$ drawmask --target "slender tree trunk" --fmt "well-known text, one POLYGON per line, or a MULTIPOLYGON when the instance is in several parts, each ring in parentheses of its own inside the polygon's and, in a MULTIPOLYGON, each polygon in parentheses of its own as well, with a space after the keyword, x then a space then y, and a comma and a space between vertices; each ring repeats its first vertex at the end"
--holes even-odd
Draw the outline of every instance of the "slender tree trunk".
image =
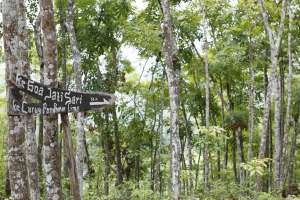
POLYGON ((259 3, 264 24, 266 32, 268 36, 270 45, 271 53, 271 79, 267 97, 265 105, 264 113, 263 128, 259 157, 260 158, 264 157, 265 148, 265 143, 264 139, 266 138, 267 128, 267 123, 266 125, 267 120, 270 107, 271 94, 271 90, 274 86, 274 100, 275 106, 274 115, 275 124, 274 122, 275 132, 275 145, 274 166, 275 176, 274 180, 276 189, 279 189, 280 185, 281 175, 281 165, 282 147, 281 124, 281 93, 280 95, 281 87, 279 80, 277 71, 278 59, 278 54, 284 29, 285 23, 284 23, 286 15, 287 0, 283 0, 282 2, 281 15, 279 27, 277 34, 273 31, 269 23, 268 14, 265 8, 264 4, 264 0, 259 0, 259 3))
POLYGON ((120 145, 120 135, 118 125, 118 120, 116 110, 116 106, 114 106, 113 109, 112 113, 113 115, 113 124, 114 128, 115 146, 116 150, 115 154, 116 164, 116 168, 117 176, 116 185, 118 185, 122 184, 123 180, 122 171, 121 152, 120 145))
MULTIPOLYGON (((258 158, 261 159, 265 158, 265 156, 267 149, 267 142, 268 136, 271 130, 270 122, 271 123, 270 111, 271 101, 271 87, 268 76, 268 71, 266 66, 264 66, 264 102, 263 121, 263 128, 261 136, 260 144, 259 149, 258 158)), ((257 175, 256 178, 256 186, 258 190, 258 191, 262 191, 262 181, 263 181, 261 176, 257 175)), ((271 143, 273 142, 271 141, 270 141, 271 143)))
MULTIPOLYGON (((62 199, 61 185, 60 180, 61 175, 60 174, 59 146, 58 141, 58 127, 57 114, 50 114, 44 116, 44 134, 43 138, 44 160, 44 169, 46 180, 47 198, 53 200, 57 200, 62 199)), ((56 34, 54 16, 53 4, 52 0, 41 0, 40 3, 41 17, 43 38, 44 56, 45 67, 44 72, 44 84, 51 87, 56 87, 57 85, 56 79, 57 73, 57 53, 56 34)))
POLYGON ((291 3, 290 1, 288 11, 289 19, 289 23, 288 44, 288 58, 289 62, 288 67, 287 90, 287 102, 286 115, 284 128, 283 145, 284 149, 283 153, 282 174, 281 181, 281 185, 282 187, 285 183, 287 177, 286 176, 288 173, 289 167, 285 166, 289 165, 288 158, 289 153, 288 153, 289 133, 291 121, 291 109, 292 93, 292 89, 293 69, 293 62, 291 45, 292 43, 292 27, 293 15, 291 7, 291 3))
POLYGON ((254 106, 255 96, 254 79, 253 60, 253 54, 251 41, 250 40, 249 51, 249 74, 250 78, 249 97, 249 115, 248 126, 249 138, 248 161, 251 161, 253 157, 253 142, 254 116, 254 106))
MULTIPOLYGON (((30 196, 32 200, 39 200, 40 198, 39 186, 38 169, 38 157, 36 141, 35 130, 35 119, 32 115, 28 114, 21 119, 24 120, 25 128, 26 150, 26 159, 28 175, 29 179, 30 196)), ((26 22, 26 8, 24 0, 19 0, 18 25, 19 46, 20 50, 20 57, 19 62, 20 64, 21 74, 29 78, 30 78, 30 73, 29 56, 28 52, 29 44, 28 32, 26 22)), ((29 103, 31 102, 30 96, 24 94, 24 100, 29 103)))
MULTIPOLYGON (((74 26, 74 1, 72 0, 68 0, 68 5, 67 24, 67 28, 69 35, 72 52, 73 64, 73 70, 76 74, 76 80, 75 80, 77 92, 82 90, 81 76, 82 78, 81 71, 81 66, 80 68, 81 59, 80 52, 78 48, 77 40, 75 31, 74 26)), ((83 174, 85 146, 84 147, 85 142, 84 141, 85 137, 84 124, 84 114, 80 112, 77 115, 76 123, 77 127, 77 151, 76 153, 77 171, 79 181, 80 191, 81 197, 83 194, 83 174)))
POLYGON ((297 139, 297 138, 299 134, 299 123, 297 118, 293 123, 294 129, 294 133, 292 139, 291 148, 289 154, 289 156, 287 162, 287 181, 288 185, 291 185, 295 179, 294 174, 294 170, 296 162, 295 158, 296 158, 297 139))
MULTIPOLYGON (((123 183, 123 178, 122 168, 121 155, 120 135, 119 126, 119 125, 117 113, 116 111, 117 107, 116 105, 112 108, 111 112, 113 119, 112 124, 113 122, 113 130, 115 142, 115 152, 116 172, 116 176, 117 176, 115 185, 117 186, 123 183)), ((117 49, 113 47, 112 46, 111 52, 112 56, 110 65, 108 65, 108 72, 109 70, 108 79, 113 82, 110 85, 110 87, 108 92, 115 93, 118 83, 118 75, 119 71, 118 66, 117 49)))
POLYGON ((69 161, 69 165, 68 174, 69 172, 71 190, 73 197, 74 200, 80 200, 81 198, 79 187, 79 183, 78 181, 76 164, 73 152, 72 137, 70 127, 69 119, 67 114, 62 114, 61 116, 62 120, 62 124, 64 131, 64 144, 67 155, 69 161))
POLYGON ((199 152, 198 157, 196 170, 195 177, 195 190, 197 190, 198 184, 198 180, 200 168, 200 164, 201 154, 202 156, 201 148, 199 148, 199 152))
POLYGON ((105 198, 108 199, 109 191, 109 183, 110 165, 110 157, 109 140, 109 133, 110 135, 109 128, 109 121, 108 116, 109 118, 107 111, 105 114, 105 120, 106 130, 103 130, 103 141, 104 159, 104 165, 105 163, 104 170, 104 190, 105 198))
MULTIPOLYGON (((66 59, 66 30, 64 13, 63 8, 63 4, 62 0, 59 0, 58 3, 59 14, 60 32, 61 41, 60 42, 58 45, 59 46, 60 60, 59 66, 61 67, 62 71, 62 75, 63 89, 67 89, 67 73, 66 64, 67 66, 66 59)), ((64 173, 67 177, 69 173, 68 170, 70 167, 70 162, 67 150, 67 145, 66 147, 65 142, 64 140, 63 151, 64 156, 63 158, 62 156, 64 173)))
MULTIPOLYGON (((36 19, 33 27, 34 29, 34 40, 37 53, 39 58, 40 66, 40 83, 43 84, 44 82, 44 70, 43 51, 42 43, 41 28, 40 26, 41 22, 41 14, 39 13, 36 19)), ((39 118, 39 122, 38 141, 38 145, 37 149, 38 153, 38 162, 39 174, 42 175, 42 162, 43 158, 42 157, 43 137, 43 115, 40 115, 39 118)))
POLYGON ((190 195, 192 195, 193 187, 193 174, 192 163, 193 159, 192 150, 192 130, 190 128, 189 122, 187 116, 184 103, 183 105, 182 103, 182 109, 185 123, 185 127, 187 136, 187 140, 188 160, 188 164, 189 178, 188 183, 189 181, 188 187, 188 191, 190 195))
MULTIPOLYGON (((275 99, 274 97, 275 104, 275 108, 274 112, 275 116, 274 115, 275 137, 275 144, 274 163, 275 167, 274 168, 275 177, 274 179, 275 185, 278 189, 280 187, 281 179, 281 174, 282 154, 282 145, 281 126, 281 96, 280 92, 281 88, 278 78, 275 78, 274 82, 276 83, 275 86, 275 99)), ((274 57, 272 60, 275 59, 274 57)))
POLYGON ((238 128, 235 135, 236 139, 236 144, 238 153, 239 165, 239 183, 242 184, 244 183, 244 171, 242 167, 241 166, 241 165, 244 161, 243 154, 242 141, 241 137, 242 139, 242 131, 240 127, 238 127, 238 128))
POLYGON ((140 154, 139 153, 134 157, 135 163, 135 176, 136 184, 136 188, 140 188, 140 166, 141 166, 140 162, 141 162, 140 158, 140 154))
MULTIPOLYGON (((65 170, 68 175, 70 179, 70 186, 72 195, 74 200, 78 200, 83 199, 81 193, 80 186, 78 178, 76 163, 74 155, 74 151, 72 143, 72 135, 70 127, 69 117, 68 114, 63 113, 62 115, 61 113, 62 126, 64 133, 64 139, 63 137, 64 145, 65 163, 65 170)), ((67 90, 67 81, 66 54, 66 31, 65 20, 63 14, 63 4, 62 0, 60 0, 59 3, 59 13, 60 17, 61 35, 62 39, 61 50, 61 60, 62 72, 63 76, 62 78, 63 84, 63 88, 67 90)))
POLYGON ((29 179, 30 192, 31 200, 39 200, 40 198, 39 182, 38 159, 38 154, 36 141, 35 130, 35 125, 34 127, 35 122, 35 118, 31 115, 27 116, 26 117, 26 133, 25 135, 27 146, 26 156, 27 160, 27 167, 29 179))
POLYGON ((233 169, 235 180, 238 184, 239 181, 239 178, 237 166, 236 152, 237 148, 236 138, 236 134, 237 133, 233 132, 233 136, 232 140, 233 138, 232 147, 232 159, 233 169))
MULTIPOLYGON (((162 175, 161 170, 161 151, 163 135, 164 123, 164 114, 163 116, 164 108, 164 97, 165 83, 164 81, 165 73, 163 73, 163 76, 161 80, 161 87, 160 106, 160 110, 161 108, 159 115, 159 131, 158 129, 159 136, 156 142, 157 142, 157 149, 156 164, 155 168, 156 168, 155 182, 154 187, 155 191, 160 191, 161 186, 162 188, 161 175, 162 175)), ((160 194, 161 196, 161 193, 160 194)))
MULTIPOLYGON (((226 91, 228 99, 229 108, 228 109, 229 111, 233 111, 234 107, 234 103, 232 99, 231 91, 231 87, 229 83, 230 82, 226 82, 226 91)), ((225 147, 224 164, 224 169, 227 169, 228 165, 229 153, 229 144, 230 142, 227 138, 225 141, 225 147)), ((232 145, 232 153, 234 157, 235 155, 235 140, 232 141, 234 141, 232 145)), ((234 161, 233 163, 233 169, 235 177, 235 179, 237 179, 236 172, 236 166, 234 161)), ((228 138, 230 137, 230 133, 228 131, 226 137, 228 138)), ((233 161, 235 160, 234 158, 233 161)))
MULTIPOLYGON (((210 98, 209 79, 208 60, 208 43, 207 36, 208 22, 206 18, 206 14, 204 2, 201 2, 201 13, 203 16, 203 21, 204 19, 203 26, 204 37, 203 35, 204 47, 203 46, 204 51, 204 55, 205 73, 205 125, 207 129, 209 129, 210 123, 210 104, 209 106, 210 98)), ((206 142, 204 145, 203 157, 204 163, 204 189, 206 192, 209 191, 209 164, 209 154, 208 145, 206 142)))
MULTIPOLYGON (((223 92, 223 85, 221 77, 220 80, 220 86, 219 95, 221 103, 221 127, 224 128, 225 128, 225 102, 223 92)), ((219 151, 218 149, 218 177, 220 180, 221 176, 221 146, 219 151)), ((226 159, 226 155, 228 155, 228 142, 226 137, 224 140, 224 144, 225 150, 224 156, 226 159)), ((225 170, 227 167, 227 160, 224 159, 224 163, 223 166, 225 170)))
POLYGON ((172 196, 173 200, 180 200, 180 158, 179 160, 180 152, 179 125, 179 84, 180 68, 180 64, 177 55, 177 51, 174 37, 172 31, 172 25, 171 18, 169 0, 161 0, 164 17, 163 29, 164 37, 164 50, 165 60, 167 67, 168 84, 170 100, 170 113, 171 125, 170 129, 171 133, 170 135, 171 139, 171 188, 172 196))
POLYGON ((272 118, 271 116, 269 120, 269 124, 268 127, 269 125, 268 131, 269 129, 268 133, 269 131, 269 138, 268 136, 269 142, 268 141, 269 145, 268 148, 269 154, 269 158, 271 159, 268 164, 269 176, 268 178, 269 192, 271 192, 273 187, 273 132, 271 126, 272 128, 272 118))
MULTIPOLYGON (((24 121, 20 115, 11 115, 12 111, 13 111, 12 107, 13 97, 12 90, 8 85, 7 90, 8 113, 8 140, 7 142, 9 178, 12 199, 17 200, 30 199, 29 188, 27 176, 26 162, 25 149, 25 126, 24 121)), ((5 54, 6 72, 5 76, 6 80, 15 80, 16 74, 21 72, 19 58, 18 56, 20 52, 19 51, 18 24, 18 1, 12 0, 8 0, 3 2, 2 12, 3 16, 3 30, 4 48, 5 54)))

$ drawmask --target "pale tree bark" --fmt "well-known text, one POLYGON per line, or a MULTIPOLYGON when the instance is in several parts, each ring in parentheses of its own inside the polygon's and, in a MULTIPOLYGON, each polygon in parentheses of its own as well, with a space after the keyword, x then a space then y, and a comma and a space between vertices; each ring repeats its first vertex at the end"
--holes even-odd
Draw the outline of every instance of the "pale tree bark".
MULTIPOLYGON (((81 77, 82 77, 80 63, 81 65, 81 59, 80 52, 78 48, 77 40, 74 25, 74 1, 72 0, 68 0, 67 24, 67 28, 69 35, 73 61, 73 70, 76 74, 76 78, 75 80, 77 92, 82 90, 82 86, 81 77)), ((85 151, 85 144, 84 117, 84 113, 80 112, 77 115, 76 123, 77 127, 77 146, 76 155, 77 171, 79 183, 81 198, 83 195, 83 175, 85 151)))
MULTIPOLYGON (((7 143, 8 159, 9 178, 10 182, 11 194, 12 199, 17 200, 30 199, 29 188, 27 176, 26 162, 25 149, 25 126, 24 121, 20 115, 12 115, 12 104, 13 98, 12 89, 9 87, 7 87, 7 102, 9 102, 8 107, 8 130, 9 130, 7 143)), ((19 57, 19 49, 18 26, 18 1, 14 0, 8 0, 3 2, 2 12, 3 16, 3 33, 6 69, 6 74, 5 76, 6 80, 15 80, 16 74, 21 72, 20 63, 18 63, 19 57)))
MULTIPOLYGON (((44 116, 44 125, 43 123, 44 131, 43 140, 44 162, 44 169, 46 184, 47 195, 47 199, 56 200, 63 199, 62 196, 60 177, 60 160, 59 151, 60 147, 58 141, 58 120, 57 114, 50 114, 44 116)), ((51 87, 57 87, 57 51, 56 34, 54 16, 53 4, 52 0, 40 0, 41 22, 41 26, 43 35, 44 65, 45 63, 44 76, 44 84, 51 87)))
POLYGON ((260 150, 259 154, 259 158, 263 158, 266 150, 266 141, 268 129, 267 119, 269 118, 269 114, 266 114, 270 111, 271 91, 274 87, 274 101, 275 105, 274 116, 275 124, 274 122, 275 132, 275 147, 274 166, 275 176, 274 180, 276 189, 280 187, 281 177, 281 162, 282 150, 281 123, 281 96, 280 92, 281 90, 278 75, 277 69, 278 65, 278 55, 282 37, 285 25, 284 23, 286 15, 287 0, 283 0, 282 3, 281 16, 279 28, 278 32, 273 31, 269 23, 268 14, 265 8, 264 4, 264 0, 259 0, 260 7, 266 32, 269 40, 271 53, 271 72, 269 72, 270 82, 268 88, 267 95, 265 101, 264 115, 263 124, 263 131, 261 137, 260 150))
POLYGON ((251 161, 253 157, 253 142, 254 116, 254 110, 255 94, 254 77, 253 60, 253 56, 252 43, 250 38, 249 51, 249 79, 250 77, 249 84, 249 115, 248 126, 249 138, 248 161, 251 161))
POLYGON ((177 55, 177 49, 174 36, 173 37, 172 26, 170 9, 169 0, 161 0, 164 19, 164 21, 162 26, 162 30, 164 35, 164 45, 163 49, 165 58, 165 62, 167 66, 167 70, 168 83, 170 102, 170 113, 171 125, 170 129, 171 145, 171 188, 172 198, 175 200, 180 200, 180 151, 179 124, 179 84, 180 68, 180 64, 177 55))
MULTIPOLYGON (((36 140, 35 131, 35 119, 33 115, 28 114, 23 118, 25 126, 26 152, 26 156, 27 166, 29 181, 30 194, 31 200, 39 200, 40 198, 39 186, 38 169, 38 156, 36 140)), ((21 74, 29 78, 30 78, 30 73, 29 56, 28 52, 29 44, 28 32, 26 22, 26 8, 24 0, 19 0, 19 10, 18 31, 19 39, 20 57, 19 62, 20 64, 21 74)), ((31 100, 29 96, 26 94, 24 100, 29 103, 31 100)))
MULTIPOLYGON (((65 170, 67 173, 70 179, 70 186, 72 195, 74 200, 78 200, 83 199, 80 192, 81 192, 79 183, 78 178, 76 163, 76 161, 74 155, 74 150, 72 142, 72 136, 68 114, 63 113, 65 114, 61 114, 62 124, 64 132, 64 150, 66 159, 65 162, 65 170)), ((59 3, 59 13, 60 17, 61 35, 62 39, 61 46, 61 56, 62 74, 63 74, 62 78, 64 89, 67 89, 67 78, 66 57, 66 32, 65 19, 63 13, 63 4, 62 0, 60 0, 59 3)))
MULTIPOLYGON (((205 74, 205 125, 208 130, 210 126, 210 104, 209 106, 210 100, 209 76, 208 61, 208 43, 207 36, 208 22, 206 16, 205 6, 204 2, 200 1, 200 5, 201 13, 203 17, 203 44, 204 54, 205 74)), ((209 161, 209 154, 208 145, 206 142, 204 145, 203 159, 204 161, 204 189, 206 192, 209 191, 209 179, 210 173, 209 175, 210 170, 209 161)))
POLYGON ((291 2, 289 2, 288 10, 289 22, 288 44, 288 68, 287 89, 287 102, 286 115, 284 127, 283 146, 283 157, 282 168, 281 187, 285 184, 289 168, 290 167, 286 167, 290 164, 288 162, 289 152, 288 154, 289 148, 289 144, 288 146, 289 140, 289 135, 290 125, 292 121, 291 118, 291 113, 292 93, 292 89, 293 69, 293 64, 292 47, 291 49, 292 41, 292 27, 293 15, 291 7, 291 2))

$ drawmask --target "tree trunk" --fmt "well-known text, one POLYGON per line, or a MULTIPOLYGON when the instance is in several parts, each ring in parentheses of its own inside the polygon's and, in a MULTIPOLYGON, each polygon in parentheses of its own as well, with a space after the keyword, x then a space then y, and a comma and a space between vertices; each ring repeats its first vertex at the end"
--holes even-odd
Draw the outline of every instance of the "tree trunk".
MULTIPOLYGON (((140 154, 138 152, 137 154, 134 158, 135 162, 135 176, 136 184, 136 188, 140 188, 140 164, 141 166, 140 162, 141 162, 140 158, 140 154)), ((137 151, 139 151, 138 149, 137 151)))
POLYGON ((189 124, 189 120, 188 120, 184 104, 182 104, 182 108, 185 124, 185 128, 187 136, 187 145, 188 167, 189 174, 188 185, 188 189, 189 195, 192 195, 193 187, 193 174, 192 163, 193 159, 192 150, 192 131, 189 124))
MULTIPOLYGON (((71 48, 72 50, 73 66, 73 70, 76 74, 76 80, 75 78, 76 87, 77 91, 81 91, 82 89, 81 77, 82 78, 80 63, 81 63, 81 58, 80 53, 78 47, 76 35, 74 27, 74 1, 72 0, 68 0, 68 5, 67 24, 67 28, 69 35, 71 48)), ((81 197, 83 194, 83 174, 85 151, 85 143, 84 138, 85 140, 84 121, 84 114, 80 112, 77 115, 76 123, 77 127, 77 150, 76 154, 77 170, 81 197)))
MULTIPOLYGON (((28 114, 21 120, 24 120, 25 128, 26 150, 26 159, 28 175, 29 179, 30 196, 32 200, 39 200, 40 198, 39 186, 38 169, 38 155, 36 142, 35 129, 35 119, 33 115, 28 114)), ((26 8, 24 0, 19 0, 18 25, 18 34, 19 38, 20 56, 19 62, 20 64, 21 74, 29 78, 30 78, 30 73, 29 56, 28 52, 29 44, 28 32, 26 22, 26 8)), ((30 96, 24 94, 24 100, 29 103, 31 102, 30 96)))
POLYGON ((195 177, 195 190, 197 190, 198 184, 198 180, 200 168, 200 164, 201 154, 201 148, 200 146, 199 151, 198 157, 196 170, 195 177))
MULTIPOLYGON (((62 77, 63 89, 67 89, 67 73, 66 64, 67 66, 66 59, 66 30, 64 13, 63 8, 63 4, 62 0, 60 0, 58 1, 58 5, 59 13, 58 11, 59 16, 60 30, 60 35, 61 39, 59 45, 58 43, 59 49, 58 54, 60 53, 60 61, 59 65, 62 71, 62 77)), ((70 167, 70 161, 69 159, 67 145, 66 147, 65 142, 64 140, 63 151, 64 156, 62 158, 63 162, 63 168, 65 176, 69 176, 69 174, 68 170, 70 167)))
POLYGON ((28 115, 27 117, 26 115, 26 133, 25 135, 27 146, 26 156, 27 160, 27 167, 29 179, 30 192, 31 200, 39 200, 40 198, 39 183, 39 179, 38 154, 36 140, 35 132, 35 128, 34 123, 35 125, 35 119, 32 115, 28 115))
POLYGON ((254 79, 253 60, 253 54, 251 41, 250 40, 249 49, 249 74, 250 78, 249 91, 249 115, 248 126, 249 138, 248 161, 251 161, 253 157, 253 142, 254 116, 254 108, 255 96, 254 79))
POLYGON ((163 25, 162 30, 164 34, 164 50, 165 60, 167 67, 168 84, 170 101, 170 113, 171 125, 170 129, 171 133, 170 135, 171 139, 171 187, 172 198, 175 200, 179 200, 180 198, 180 150, 179 127, 179 84, 180 68, 180 64, 177 55, 177 51, 175 42, 175 38, 173 36, 169 0, 162 0, 162 6, 164 17, 164 21, 163 25))
MULTIPOLYGON (((274 163, 275 167, 274 168, 274 179, 275 187, 279 188, 280 186, 281 181, 281 177, 282 151, 282 145, 281 126, 281 93, 280 95, 281 87, 279 81, 277 75, 274 81, 275 85, 275 96, 274 100, 275 104, 274 116, 275 136, 275 144, 274 163)), ((277 60, 274 56, 272 59, 272 65, 276 65, 274 64, 277 63, 277 60)), ((273 67, 275 68, 277 66, 273 66, 272 69, 273 67)))
MULTIPOLYGON (((40 66, 40 83, 43 84, 44 82, 44 77, 43 79, 44 74, 44 70, 43 53, 42 41, 41 30, 40 23, 41 25, 41 14, 39 13, 37 17, 33 27, 34 29, 34 40, 37 53, 39 58, 40 66)), ((42 165, 43 167, 42 160, 42 156, 43 136, 43 115, 40 115, 39 118, 39 122, 38 141, 38 145, 37 149, 38 153, 38 166, 39 174, 42 175, 42 165)))
POLYGON ((237 147, 236 138, 236 134, 233 130, 233 136, 232 140, 233 138, 232 147, 232 159, 233 169, 235 180, 238 184, 239 180, 239 177, 237 169, 237 164, 236 153, 237 147))
MULTIPOLYGON (((12 111, 13 111, 12 107, 13 97, 12 90, 8 85, 7 90, 8 113, 8 140, 7 142, 9 178, 12 199, 17 200, 30 199, 29 188, 28 184, 26 164, 25 147, 25 126, 23 118, 19 115, 11 115, 12 111)), ((18 6, 17 1, 12 0, 8 0, 3 2, 2 12, 3 14, 3 30, 4 48, 5 54, 6 72, 5 76, 6 80, 15 80, 16 74, 21 72, 19 62, 19 49, 18 26, 18 6)))
POLYGON ((288 160, 288 153, 289 133, 291 121, 291 111, 292 91, 292 87, 293 71, 292 48, 291 50, 292 38, 292 25, 293 15, 291 7, 291 1, 289 4, 288 14, 289 16, 289 23, 288 44, 288 58, 289 62, 288 67, 287 90, 287 102, 286 115, 284 128, 283 145, 284 150, 283 153, 282 174, 281 181, 281 186, 283 186, 286 180, 287 171, 290 170, 288 169, 290 168, 285 166, 289 165, 288 160))
MULTIPOLYGON (((61 185, 60 180, 60 164, 59 155, 58 132, 58 127, 57 114, 50 114, 44 116, 44 134, 43 138, 44 160, 44 169, 46 180, 47 198, 53 200, 57 200, 62 199, 61 185)), ((57 85, 56 79, 57 71, 57 55, 56 34, 54 16, 53 4, 52 0, 41 0, 40 3, 41 17, 43 38, 44 56, 45 67, 44 72, 44 84, 51 87, 56 87, 57 85)))
MULTIPOLYGON (((223 92, 223 87, 222 80, 220 77, 220 86, 219 95, 221 102, 221 126, 224 130, 225 126, 225 102, 223 92)), ((217 153, 218 165, 218 177, 220 180, 221 176, 221 167, 222 169, 221 162, 221 147, 219 143, 219 148, 220 148, 217 153)), ((224 144, 225 150, 224 156, 225 158, 227 154, 228 156, 228 142, 226 137, 224 140, 224 144)), ((227 162, 224 158, 224 169, 228 168, 227 167, 227 162)))
POLYGON ((292 139, 291 147, 288 158, 287 163, 287 174, 286 176, 287 180, 287 184, 290 185, 295 182, 292 181, 295 181, 294 172, 294 170, 296 162, 295 158, 296 158, 297 141, 297 137, 299 133, 299 123, 297 118, 293 123, 294 125, 294 133, 292 139))
POLYGON ((76 164, 73 152, 72 138, 72 134, 71 133, 69 119, 67 114, 62 114, 61 116, 62 120, 62 124, 64 131, 64 144, 67 155, 69 161, 69 165, 68 174, 69 172, 71 190, 73 197, 74 200, 78 200, 82 199, 81 196, 80 192, 78 179, 77 172, 76 164))
POLYGON ((156 176, 155 185, 155 191, 160 191, 161 186, 162 188, 161 177, 162 173, 161 172, 161 151, 163 134, 164 124, 164 114, 163 116, 164 108, 164 90, 165 86, 164 81, 164 73, 161 82, 162 82, 161 91, 160 108, 161 108, 159 116, 159 135, 157 143, 158 147, 157 149, 156 168, 156 173, 155 178, 156 176))
POLYGON ((269 111, 270 106, 271 94, 271 90, 274 86, 274 98, 275 108, 274 112, 275 128, 275 149, 274 162, 275 168, 274 166, 275 175, 274 180, 276 189, 279 189, 281 181, 281 165, 282 147, 281 124, 281 85, 280 85, 277 71, 278 63, 278 54, 282 38, 282 35, 284 30, 287 4, 287 0, 283 0, 282 2, 281 15, 279 27, 277 34, 273 31, 269 23, 268 14, 265 8, 264 0, 259 0, 260 7, 265 29, 268 36, 270 45, 271 53, 271 77, 270 86, 268 92, 267 98, 265 102, 267 102, 268 106, 265 106, 264 114, 262 139, 261 142, 261 150, 259 154, 259 159, 263 156, 265 148, 265 144, 264 140, 266 137, 266 121, 269 121, 264 117, 270 117, 266 113, 268 114, 267 107, 269 111))
POLYGON ((109 140, 109 121, 108 116, 109 118, 107 111, 105 114, 105 122, 106 130, 103 130, 103 139, 102 144, 103 142, 104 158, 104 193, 106 197, 104 198, 108 199, 109 191, 109 183, 110 165, 110 157, 109 140))
MULTIPOLYGON (((204 2, 201 2, 201 13, 203 16, 203 21, 204 19, 203 26, 203 30, 204 34, 203 37, 204 47, 203 45, 204 53, 205 73, 205 125, 208 130, 210 125, 210 123, 209 125, 210 117, 210 107, 209 103, 210 103, 209 79, 208 60, 208 43, 207 36, 208 22, 206 18, 206 14, 204 2)), ((205 143, 204 146, 203 156, 204 164, 204 189, 206 192, 209 191, 209 164, 209 155, 208 144, 205 143)))
POLYGON ((123 180, 122 171, 121 152, 120 145, 120 135, 118 125, 118 120, 116 110, 116 106, 114 106, 113 109, 112 113, 113 115, 113 124, 114 128, 115 146, 116 150, 115 154, 116 164, 116 168, 117 176, 116 185, 118 185, 122 184, 123 180))
POLYGON ((239 183, 242 184, 244 183, 244 177, 245 179, 244 174, 245 176, 243 168, 242 169, 241 165, 244 161, 243 151, 242 144, 242 131, 240 127, 238 127, 238 128, 235 135, 236 139, 236 144, 238 153, 239 163, 239 169, 238 167, 239 175, 239 183))

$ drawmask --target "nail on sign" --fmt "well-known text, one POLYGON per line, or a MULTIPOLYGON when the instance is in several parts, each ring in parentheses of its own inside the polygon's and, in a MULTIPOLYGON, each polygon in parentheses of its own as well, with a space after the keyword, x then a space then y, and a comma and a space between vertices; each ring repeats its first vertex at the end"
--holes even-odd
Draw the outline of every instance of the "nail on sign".
POLYGON ((17 75, 15 83, 11 82, 14 87, 12 91, 15 98, 12 103, 13 112, 19 113, 38 114, 68 113, 69 112, 82 112, 92 110, 97 110, 113 105, 115 101, 115 96, 107 93, 98 92, 94 92, 89 93, 85 92, 76 92, 67 90, 63 90, 58 88, 51 88, 39 83, 29 79, 21 75, 17 75), (18 91, 22 91, 39 100, 41 100, 41 103, 33 104, 35 103, 27 103, 21 100, 22 98, 18 91))

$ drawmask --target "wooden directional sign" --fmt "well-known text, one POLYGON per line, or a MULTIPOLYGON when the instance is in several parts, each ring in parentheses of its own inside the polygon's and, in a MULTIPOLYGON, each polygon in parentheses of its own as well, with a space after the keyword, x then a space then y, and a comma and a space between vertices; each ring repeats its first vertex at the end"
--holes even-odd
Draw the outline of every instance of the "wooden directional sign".
POLYGON ((42 114, 62 113, 75 112, 82 112, 92 110, 97 110, 113 105, 115 101, 115 96, 110 94, 99 92, 91 93, 70 91, 57 88, 51 88, 20 75, 17 75, 16 82, 10 82, 14 87, 12 91, 15 97, 12 108, 14 113, 42 114), (41 103, 35 104, 30 104, 22 101, 19 91, 22 91, 36 98, 37 99, 41 100, 41 103))

